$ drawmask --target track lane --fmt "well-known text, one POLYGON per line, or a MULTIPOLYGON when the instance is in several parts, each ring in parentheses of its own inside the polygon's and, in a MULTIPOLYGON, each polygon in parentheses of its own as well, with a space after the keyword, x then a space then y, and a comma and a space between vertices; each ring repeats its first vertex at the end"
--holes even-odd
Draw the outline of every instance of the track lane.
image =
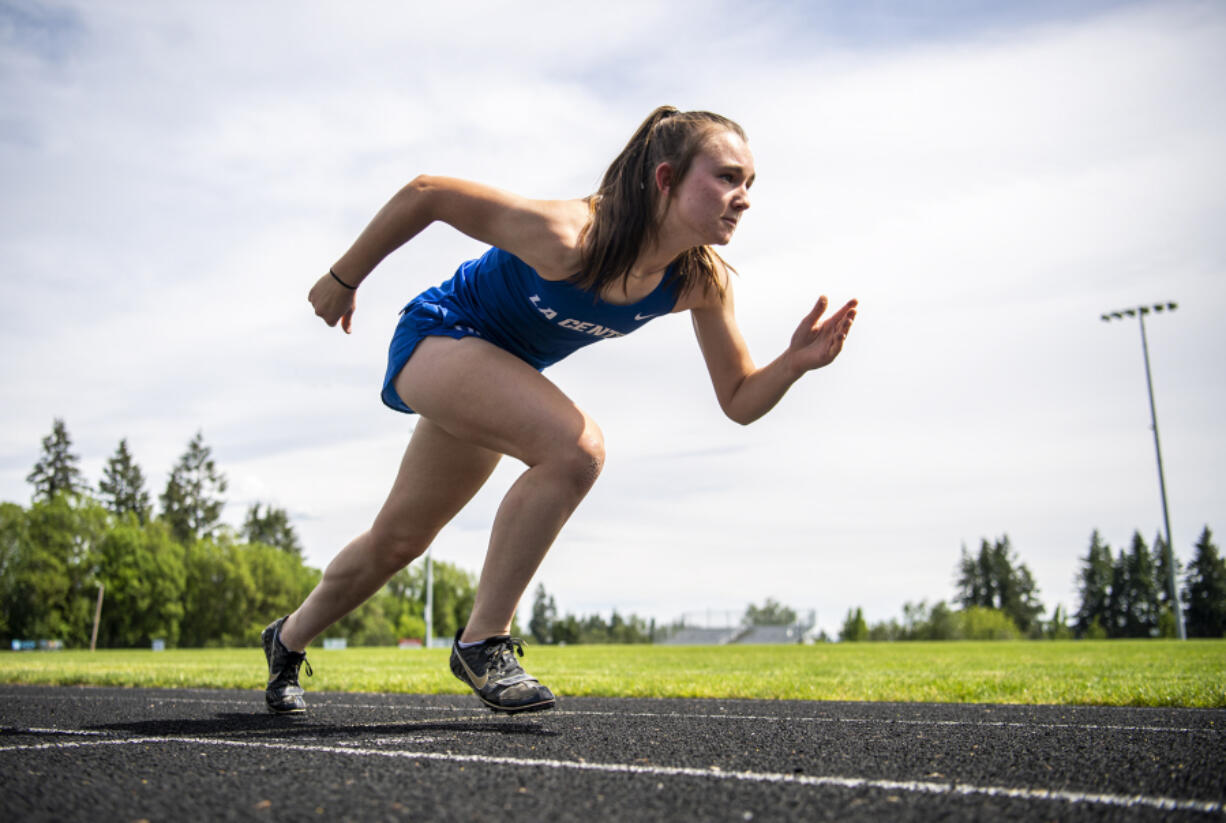
POLYGON ((457 819, 496 814, 513 819, 745 819, 990 819, 1223 819, 1226 712, 1215 710, 1139 709, 758 701, 566 699, 558 712, 530 717, 500 717, 481 711, 472 698, 445 696, 313 694, 306 718, 273 717, 263 712, 261 692, 0 687, 0 764, 6 786, 0 811, 34 819, 64 819, 69 808, 110 809, 121 819, 156 819, 159 810, 191 816, 286 817, 323 810, 328 816, 457 819))

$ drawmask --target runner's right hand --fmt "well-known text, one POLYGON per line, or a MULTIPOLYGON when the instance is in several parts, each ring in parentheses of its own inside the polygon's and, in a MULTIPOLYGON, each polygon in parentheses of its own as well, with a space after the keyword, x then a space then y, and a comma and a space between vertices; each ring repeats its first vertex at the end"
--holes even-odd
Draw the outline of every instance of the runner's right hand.
POLYGON ((310 290, 307 298, 315 310, 315 314, 321 318, 331 327, 340 322, 343 330, 346 334, 351 332, 352 319, 356 306, 356 292, 345 288, 336 282, 329 272, 323 275, 310 290))

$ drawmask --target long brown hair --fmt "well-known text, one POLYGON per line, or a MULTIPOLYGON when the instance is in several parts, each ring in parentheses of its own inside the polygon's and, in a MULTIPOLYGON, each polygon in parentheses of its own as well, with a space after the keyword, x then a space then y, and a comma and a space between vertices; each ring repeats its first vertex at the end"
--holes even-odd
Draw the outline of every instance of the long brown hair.
MULTIPOLYGON (((661 106, 653 111, 634 133, 625 147, 608 168, 598 190, 591 198, 593 210, 592 220, 585 230, 581 270, 571 281, 596 293, 619 280, 625 282, 641 250, 656 239, 659 227, 656 221, 660 196, 653 173, 661 162, 672 165, 674 186, 683 180, 694 158, 713 134, 729 130, 746 140, 743 129, 731 119, 706 111, 683 112, 671 106, 661 106)), ((718 271, 717 262, 729 268, 710 247, 706 245, 686 250, 674 262, 678 264, 673 275, 680 292, 699 285, 706 294, 713 290, 722 300, 724 289, 718 271)))

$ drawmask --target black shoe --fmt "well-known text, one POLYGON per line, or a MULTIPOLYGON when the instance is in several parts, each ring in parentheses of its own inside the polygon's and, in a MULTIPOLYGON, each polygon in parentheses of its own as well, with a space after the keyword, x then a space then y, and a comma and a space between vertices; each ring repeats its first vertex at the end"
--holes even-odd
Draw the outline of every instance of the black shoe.
POLYGON ((305 663, 307 676, 312 676, 313 672, 304 652, 294 652, 286 648, 279 639, 280 628, 288 616, 275 621, 263 630, 261 637, 269 669, 269 675, 266 691, 266 702, 270 711, 280 714, 305 713, 306 705, 303 697, 304 691, 299 685, 298 678, 299 667, 305 663))
POLYGON ((450 667, 456 677, 471 687, 482 702, 494 711, 510 713, 548 710, 555 707, 555 697, 550 690, 524 671, 516 658, 516 652, 523 657, 523 640, 504 635, 488 638, 481 645, 463 649, 458 645, 463 629, 456 632, 450 659, 450 667))

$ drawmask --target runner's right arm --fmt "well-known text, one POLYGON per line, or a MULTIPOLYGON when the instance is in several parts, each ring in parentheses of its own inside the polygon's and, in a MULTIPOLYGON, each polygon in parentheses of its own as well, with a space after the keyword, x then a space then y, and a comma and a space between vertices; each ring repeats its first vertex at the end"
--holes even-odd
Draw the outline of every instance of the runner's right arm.
MULTIPOLYGON (((514 254, 549 280, 568 276, 579 268, 578 239, 589 211, 584 201, 534 200, 478 183, 452 178, 420 175, 403 188, 378 212, 347 252, 331 267, 337 277, 350 286, 358 286, 382 260, 435 221, 445 222, 469 236, 514 254)), ((313 287, 308 298, 320 316, 331 326, 339 320, 348 332, 354 307, 354 292, 343 287, 327 273, 313 287)))

